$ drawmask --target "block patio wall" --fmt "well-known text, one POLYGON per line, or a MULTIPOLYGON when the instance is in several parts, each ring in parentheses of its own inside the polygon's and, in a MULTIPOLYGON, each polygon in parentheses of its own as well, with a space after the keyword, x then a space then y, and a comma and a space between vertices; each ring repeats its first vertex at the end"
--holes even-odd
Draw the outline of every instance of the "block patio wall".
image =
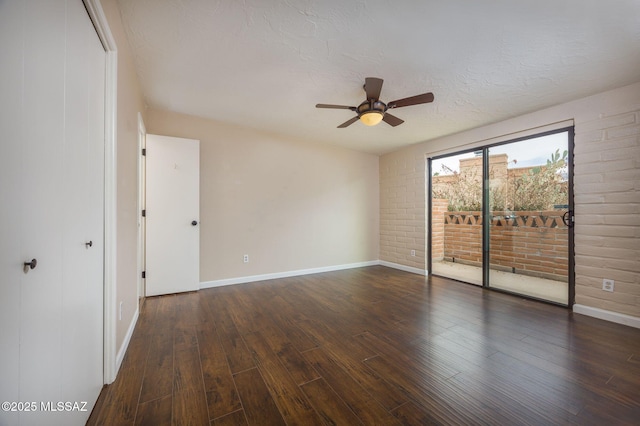
MULTIPOLYGON (((562 211, 521 211, 517 212, 493 212, 490 237, 490 267, 523 274, 562 281, 566 281, 568 264, 568 231, 562 220, 562 211)), ((478 266, 482 265, 482 212, 444 212, 444 236, 441 249, 444 253, 444 259, 478 266)))

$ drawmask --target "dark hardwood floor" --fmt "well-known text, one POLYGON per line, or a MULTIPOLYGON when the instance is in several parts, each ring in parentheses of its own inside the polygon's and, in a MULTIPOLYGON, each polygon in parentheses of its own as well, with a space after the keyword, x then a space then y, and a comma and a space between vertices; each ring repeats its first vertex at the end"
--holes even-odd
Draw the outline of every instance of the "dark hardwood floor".
POLYGON ((470 424, 520 425, 563 424, 590 425, 640 424, 640 330, 574 314, 569 310, 439 278, 429 278, 378 266, 217 288, 147 299, 116 381, 104 389, 88 424, 111 425, 259 425, 372 424, 385 425, 470 424))

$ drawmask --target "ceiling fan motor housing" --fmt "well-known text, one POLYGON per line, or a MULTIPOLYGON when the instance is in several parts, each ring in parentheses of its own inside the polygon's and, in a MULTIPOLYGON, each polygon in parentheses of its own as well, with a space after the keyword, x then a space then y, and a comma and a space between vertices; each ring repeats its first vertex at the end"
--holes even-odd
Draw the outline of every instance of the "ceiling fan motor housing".
POLYGON ((357 108, 358 117, 364 114, 369 113, 378 113, 383 115, 387 109, 387 105, 379 100, 370 99, 372 100, 367 100, 361 103, 357 108))

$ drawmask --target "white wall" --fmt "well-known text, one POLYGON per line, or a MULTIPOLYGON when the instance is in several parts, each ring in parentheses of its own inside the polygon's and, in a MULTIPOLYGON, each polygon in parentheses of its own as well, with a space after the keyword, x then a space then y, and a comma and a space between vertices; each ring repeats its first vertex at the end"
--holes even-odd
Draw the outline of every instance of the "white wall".
POLYGON ((407 253, 413 248, 419 251, 426 235, 425 186, 425 158, 489 143, 499 138, 507 139, 521 132, 572 119, 575 124, 574 179, 575 200, 576 304, 580 307, 603 309, 620 317, 640 318, 640 83, 563 104, 494 124, 422 143, 382 156, 380 160, 381 212, 381 260, 425 269, 425 257, 408 257, 407 253), (601 290, 603 277, 616 280, 615 292, 609 293, 601 290))
MULTIPOLYGON (((137 227, 138 213, 137 209, 138 177, 137 171, 138 163, 138 112, 145 114, 145 106, 128 43, 120 19, 120 13, 116 0, 101 0, 101 4, 117 46, 117 144, 117 211, 116 226, 117 230, 116 281, 116 309, 122 304, 122 318, 117 320, 116 329, 116 351, 121 354, 128 333, 131 329, 138 305, 137 290, 138 281, 137 270, 137 227)), ((113 318, 120 318, 115 313, 113 318)))
POLYGON ((378 156, 327 145, 308 143, 209 120, 164 111, 148 110, 146 124, 148 133, 197 139, 201 141, 200 221, 201 227, 201 254, 200 281, 211 286, 222 280, 374 261, 378 259, 379 219, 378 156), (250 263, 243 263, 243 254, 249 254, 250 263))

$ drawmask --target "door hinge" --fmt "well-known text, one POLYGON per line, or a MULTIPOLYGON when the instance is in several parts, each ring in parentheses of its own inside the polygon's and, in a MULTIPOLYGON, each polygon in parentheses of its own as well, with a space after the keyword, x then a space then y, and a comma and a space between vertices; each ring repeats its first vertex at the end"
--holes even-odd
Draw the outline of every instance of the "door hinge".
POLYGON ((141 273, 143 279, 146 279, 146 271, 142 271, 142 275, 141 273))
POLYGON ((143 148, 142 151, 142 155, 145 156, 146 156, 146 148, 143 148))
POLYGON ((146 209, 143 209, 142 212, 142 217, 146 217, 146 209))

